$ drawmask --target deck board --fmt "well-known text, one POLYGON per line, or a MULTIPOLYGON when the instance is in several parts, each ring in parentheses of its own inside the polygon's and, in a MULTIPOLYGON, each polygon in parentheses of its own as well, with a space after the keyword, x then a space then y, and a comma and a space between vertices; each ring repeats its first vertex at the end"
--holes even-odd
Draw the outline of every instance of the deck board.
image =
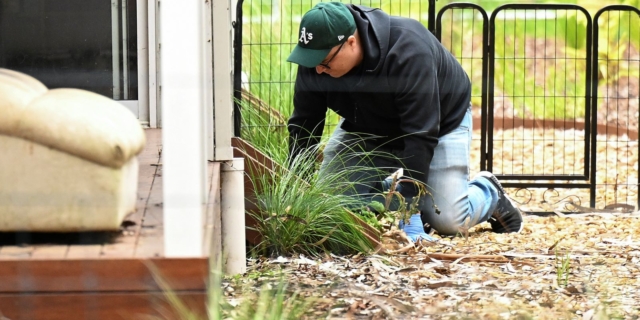
POLYGON ((31 259, 65 259, 69 250, 70 246, 66 244, 54 244, 50 245, 44 245, 36 246, 33 251, 31 255, 31 259))
POLYGON ((136 244, 133 255, 138 258, 147 257, 161 257, 164 251, 163 226, 163 215, 162 170, 162 166, 158 165, 155 172, 150 194, 149 196, 136 241, 136 244))
POLYGON ((206 259, 196 258, 174 258, 140 259, 122 258, 120 259, 88 259, 80 261, 67 260, 58 260, 4 261, 0 266, 0 293, 41 292, 52 292, 65 293, 86 291, 119 292, 159 290, 163 289, 161 285, 155 281, 154 275, 162 278, 174 290, 197 290, 205 287, 208 264, 206 259))
POLYGON ((14 245, 12 246, 5 246, 0 249, 0 256, 4 260, 17 260, 30 259, 32 253, 35 249, 35 246, 27 245, 29 246, 22 246, 14 245))
POLYGON ((75 259, 73 260, 82 259, 96 259, 100 258, 101 248, 102 250, 102 244, 83 244, 85 245, 78 244, 74 244, 69 246, 69 250, 67 252, 65 259, 75 259))
POLYGON ((157 219, 158 216, 162 217, 162 175, 161 152, 162 148, 161 139, 161 130, 149 132, 147 136, 148 140, 144 151, 141 155, 140 161, 141 167, 146 173, 144 178, 146 183, 144 187, 149 187, 143 209, 139 211, 140 215, 135 229, 135 239, 132 256, 137 258, 162 257, 164 250, 164 243, 162 225, 162 220, 157 219))
MULTIPOLYGON (((164 294, 158 290, 145 293, 134 293, 128 292, 80 294, 76 293, 64 294, 35 294, 31 295, 15 294, 0 294, 0 304, 3 308, 3 315, 11 318, 0 317, 0 319, 42 319, 51 320, 92 319, 127 320, 136 319, 184 319, 185 315, 179 313, 165 298, 164 294)), ((197 315, 196 319, 206 319, 206 312, 204 308, 206 301, 206 296, 203 292, 183 291, 175 291, 176 296, 185 303, 187 309, 197 315)))

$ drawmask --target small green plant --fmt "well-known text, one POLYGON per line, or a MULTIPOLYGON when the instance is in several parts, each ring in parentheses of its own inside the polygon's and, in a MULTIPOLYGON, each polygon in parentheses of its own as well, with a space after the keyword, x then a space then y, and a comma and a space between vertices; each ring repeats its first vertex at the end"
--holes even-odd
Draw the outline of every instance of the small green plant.
POLYGON ((369 225, 373 227, 379 231, 384 231, 384 227, 383 223, 379 219, 377 214, 376 216, 376 212, 382 212, 384 210, 384 206, 380 202, 374 201, 368 206, 375 208, 363 208, 359 213, 360 218, 369 225), (376 208, 379 208, 382 210, 377 210, 376 208))
POLYGON ((557 247, 555 250, 556 262, 557 282, 559 286, 566 287, 568 284, 569 276, 571 271, 571 267, 570 256, 568 252, 563 255, 558 253, 557 247))

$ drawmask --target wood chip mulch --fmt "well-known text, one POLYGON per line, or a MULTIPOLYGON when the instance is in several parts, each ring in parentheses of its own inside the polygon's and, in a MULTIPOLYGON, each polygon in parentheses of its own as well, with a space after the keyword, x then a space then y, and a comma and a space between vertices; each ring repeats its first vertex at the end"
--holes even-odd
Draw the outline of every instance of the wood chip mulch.
POLYGON ((408 246, 399 230, 385 234, 385 247, 374 255, 346 256, 328 255, 322 258, 296 257, 250 260, 247 275, 261 275, 242 277, 240 281, 225 281, 223 285, 228 299, 242 299, 242 288, 260 288, 265 282, 277 281, 276 273, 284 273, 290 291, 316 299, 313 309, 308 312, 308 319, 440 319, 444 318, 499 319, 522 318, 551 319, 639 319, 640 313, 640 212, 628 213, 586 213, 547 217, 526 216, 524 230, 518 234, 498 234, 491 232, 487 222, 460 233, 457 237, 440 237, 435 234, 440 243, 408 246))
MULTIPOLYGON (((282 272, 291 292, 316 300, 308 314, 307 319, 529 319, 640 319, 640 210, 625 205, 626 213, 608 209, 597 212, 581 210, 574 203, 569 208, 578 213, 566 214, 566 203, 579 198, 588 204, 588 195, 571 189, 568 196, 561 193, 551 199, 538 195, 529 200, 520 198, 518 192, 509 191, 523 209, 532 212, 538 210, 552 212, 553 216, 526 215, 524 228, 520 234, 498 234, 491 232, 489 223, 484 223, 459 233, 457 237, 438 237, 438 244, 410 245, 401 231, 389 231, 383 238, 384 247, 372 255, 340 256, 329 254, 321 258, 297 257, 262 258, 249 260, 248 272, 242 278, 228 279, 223 283, 227 300, 234 302, 255 298, 247 292, 259 290, 265 283, 277 282, 282 272)), ((510 143, 505 150, 518 150, 502 154, 495 164, 498 169, 506 166, 535 170, 551 166, 561 173, 583 170, 584 155, 562 143, 568 134, 580 141, 581 131, 545 131, 530 129, 500 131, 495 136, 510 143), (544 154, 544 157, 531 157, 533 164, 524 163, 532 154, 544 154)), ((614 202, 625 203, 637 198, 638 142, 624 137, 607 137, 613 141, 598 144, 598 168, 600 183, 620 183, 619 179, 632 182, 613 188, 598 188, 596 195, 598 207, 614 202)), ((472 164, 479 163, 479 151, 476 143, 472 155, 472 164)))

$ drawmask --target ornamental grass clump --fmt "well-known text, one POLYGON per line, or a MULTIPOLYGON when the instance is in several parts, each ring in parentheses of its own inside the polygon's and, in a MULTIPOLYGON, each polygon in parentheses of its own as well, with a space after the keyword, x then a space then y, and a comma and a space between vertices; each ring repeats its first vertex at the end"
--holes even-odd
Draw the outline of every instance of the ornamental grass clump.
POLYGON ((356 218, 348 209, 363 207, 360 200, 354 197, 343 195, 346 188, 354 187, 343 178, 359 168, 351 168, 347 171, 319 177, 316 173, 318 148, 312 148, 302 152, 290 162, 288 169, 281 167, 267 175, 254 177, 254 186, 260 186, 261 191, 256 194, 256 204, 260 209, 261 213, 251 213, 257 223, 255 229, 260 233, 262 240, 254 249, 256 254, 271 256, 301 254, 316 256, 325 252, 345 254, 363 252, 367 252, 373 249, 356 218))
POLYGON ((337 253, 351 253, 371 251, 372 247, 354 216, 349 210, 357 210, 362 207, 360 200, 353 197, 342 195, 345 190, 353 187, 353 183, 347 182, 346 175, 362 170, 356 167, 345 168, 334 174, 319 177, 316 172, 319 164, 318 155, 322 153, 319 146, 300 153, 295 159, 288 159, 288 133, 282 120, 273 116, 273 109, 256 99, 246 99, 242 101, 243 115, 242 137, 280 166, 261 176, 253 176, 251 181, 256 191, 256 205, 260 211, 250 213, 257 223, 255 229, 261 236, 261 242, 253 248, 253 254, 270 256, 287 255, 298 253, 316 255, 326 251, 337 253))

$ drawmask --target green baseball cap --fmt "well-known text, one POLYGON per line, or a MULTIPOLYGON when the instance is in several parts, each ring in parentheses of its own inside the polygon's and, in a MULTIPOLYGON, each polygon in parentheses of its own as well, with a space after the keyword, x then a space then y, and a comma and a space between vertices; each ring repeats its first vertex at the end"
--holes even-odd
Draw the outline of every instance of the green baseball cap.
POLYGON ((300 24, 298 43, 286 61, 292 62, 310 68, 314 68, 322 62, 334 46, 338 45, 344 42, 355 32, 356 28, 354 18, 345 4, 338 2, 328 2, 324 3, 319 3, 304 15, 300 24))

